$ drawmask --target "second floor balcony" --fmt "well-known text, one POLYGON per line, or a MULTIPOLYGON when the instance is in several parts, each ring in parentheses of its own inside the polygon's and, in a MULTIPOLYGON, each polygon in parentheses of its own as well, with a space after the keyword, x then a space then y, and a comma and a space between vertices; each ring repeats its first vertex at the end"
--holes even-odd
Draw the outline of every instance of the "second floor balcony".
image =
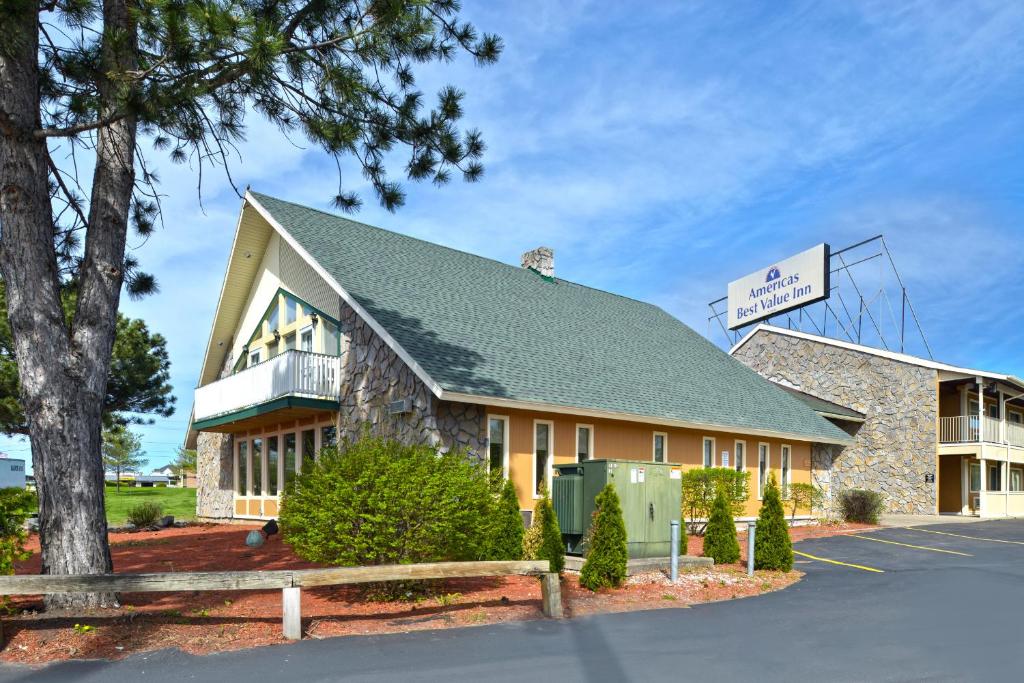
POLYGON ((1012 446, 1024 448, 1024 424, 1012 422, 1005 422, 993 417, 973 415, 940 417, 939 444, 981 443, 1006 444, 1012 446))
POLYGON ((194 427, 198 430, 249 417, 264 408, 274 408, 278 401, 282 408, 293 408, 292 404, 323 408, 336 408, 340 392, 340 357, 295 350, 288 350, 265 361, 196 389, 193 412, 194 427))

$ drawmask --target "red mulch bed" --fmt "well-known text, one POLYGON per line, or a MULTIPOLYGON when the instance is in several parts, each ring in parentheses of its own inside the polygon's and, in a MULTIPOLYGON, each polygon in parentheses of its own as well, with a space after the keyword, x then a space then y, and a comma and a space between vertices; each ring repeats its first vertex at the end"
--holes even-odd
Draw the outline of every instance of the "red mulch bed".
MULTIPOLYGON (((14 614, 3 619, 5 642, 0 660, 33 664, 73 658, 116 658, 137 652, 173 647, 197 654, 288 642, 281 637, 281 601, 280 590, 121 594, 122 607, 75 614, 41 613, 42 601, 37 595, 12 598, 14 614), (92 627, 87 632, 75 628, 76 624, 92 627)), ((303 635, 316 638, 344 635, 391 633, 541 618, 539 581, 528 576, 485 579, 465 579, 436 582, 427 595, 400 602, 368 601, 361 587, 327 587, 302 591, 303 635)), ((120 573, 210 571, 304 568, 317 566, 296 558, 277 535, 257 550, 244 546, 245 533, 258 526, 203 525, 152 532, 112 533, 110 538, 115 570, 120 573)), ((759 572, 751 579, 742 574, 741 564, 691 572, 674 586, 657 573, 634 578, 627 587, 595 594, 579 587, 577 577, 568 572, 563 581, 563 601, 568 616, 602 612, 685 606, 689 604, 749 596, 785 587, 799 579, 800 573, 759 572)), ((794 539, 845 533, 871 527, 843 525, 792 529, 794 539)), ((36 536, 28 544, 34 556, 17 566, 17 574, 37 573, 41 567, 36 536)), ((689 538, 689 553, 701 553, 701 538, 689 538)))

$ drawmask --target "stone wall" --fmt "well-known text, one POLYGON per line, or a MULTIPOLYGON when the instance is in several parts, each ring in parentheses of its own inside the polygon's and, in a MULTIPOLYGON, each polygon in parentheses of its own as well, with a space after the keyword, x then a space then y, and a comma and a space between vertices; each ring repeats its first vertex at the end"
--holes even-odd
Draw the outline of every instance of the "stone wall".
POLYGON ((864 413, 867 420, 858 428, 851 431, 856 443, 845 447, 816 445, 812 451, 812 479, 825 490, 827 499, 834 502, 839 491, 849 488, 866 488, 882 493, 888 513, 935 514, 937 494, 934 483, 925 483, 925 476, 936 473, 937 371, 812 340, 801 339, 761 329, 734 353, 735 357, 769 379, 791 385, 805 392, 864 413))
MULTIPOLYGON (((197 438, 196 474, 197 480, 197 516, 203 518, 225 518, 233 516, 233 443, 231 435, 211 432, 200 432, 197 438)), ((221 370, 220 377, 225 377, 232 373, 233 357, 228 353, 221 370)))
POLYGON ((485 412, 475 405, 440 402, 415 373, 351 307, 343 303, 341 319, 342 349, 342 375, 339 420, 339 437, 355 439, 364 431, 410 443, 422 443, 445 448, 462 447, 482 459, 485 452, 485 412), (389 403, 411 398, 411 411, 396 415, 389 415, 389 403))

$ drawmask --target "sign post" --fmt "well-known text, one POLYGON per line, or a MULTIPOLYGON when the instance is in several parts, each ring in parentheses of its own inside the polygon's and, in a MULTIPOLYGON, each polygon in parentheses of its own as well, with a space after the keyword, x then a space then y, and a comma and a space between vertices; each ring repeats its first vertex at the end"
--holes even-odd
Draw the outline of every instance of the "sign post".
POLYGON ((671 580, 675 583, 678 579, 678 562, 679 558, 680 530, 680 522, 677 520, 671 520, 670 525, 671 550, 670 553, 670 570, 671 580))
POLYGON ((755 542, 756 522, 748 522, 747 549, 747 574, 752 577, 754 573, 754 554, 755 542))

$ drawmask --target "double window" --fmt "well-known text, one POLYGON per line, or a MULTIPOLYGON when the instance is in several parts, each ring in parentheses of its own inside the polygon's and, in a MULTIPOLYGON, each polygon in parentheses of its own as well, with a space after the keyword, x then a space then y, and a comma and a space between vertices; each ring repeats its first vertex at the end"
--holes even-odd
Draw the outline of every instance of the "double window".
POLYGON ((576 427, 576 448, 577 462, 582 462, 593 458, 593 442, 594 434, 592 425, 578 425, 576 427))
POLYGON ((503 478, 508 478, 508 418, 504 416, 488 416, 488 472, 500 472, 503 478))
POLYGON ((703 454, 703 468, 709 468, 714 467, 715 463, 715 439, 711 437, 704 437, 703 440, 702 450, 703 454))
POLYGON ((655 432, 653 435, 653 449, 652 458, 653 462, 660 463, 667 462, 667 433, 655 432))

